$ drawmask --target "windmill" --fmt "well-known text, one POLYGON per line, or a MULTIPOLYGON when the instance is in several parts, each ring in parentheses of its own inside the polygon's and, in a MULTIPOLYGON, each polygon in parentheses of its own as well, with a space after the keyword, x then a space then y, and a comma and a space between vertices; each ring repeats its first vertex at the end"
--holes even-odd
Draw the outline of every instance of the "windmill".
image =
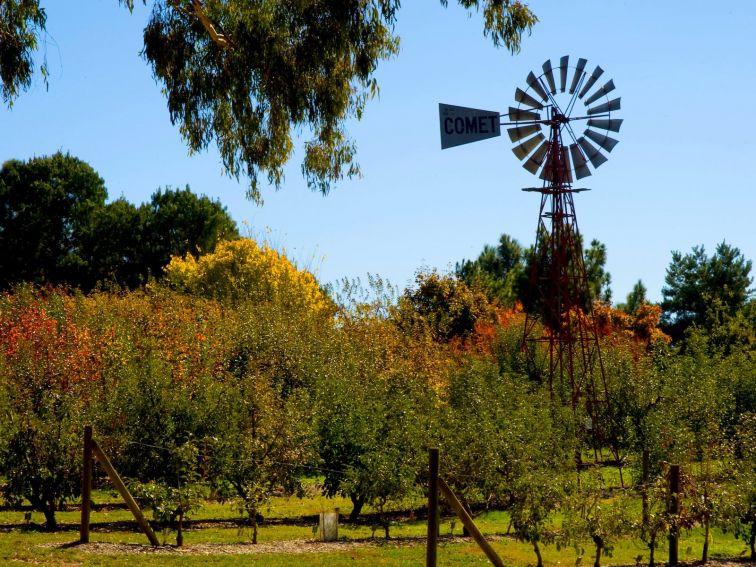
POLYGON ((582 254, 582 243, 575 214, 574 195, 589 189, 572 186, 575 181, 589 176, 604 163, 618 142, 610 134, 619 132, 623 120, 615 117, 620 108, 620 98, 613 98, 615 87, 613 80, 603 81, 604 70, 598 66, 589 72, 587 60, 581 58, 572 66, 569 56, 563 56, 554 67, 550 59, 545 62, 539 75, 529 72, 524 88, 516 88, 513 105, 495 129, 488 125, 492 112, 440 104, 442 149, 499 135, 504 126, 513 145, 512 151, 526 170, 540 179, 542 185, 522 190, 541 194, 536 242, 532 259, 526 321, 522 346, 528 357, 530 373, 548 384, 552 396, 578 409, 583 403, 587 413, 587 426, 596 438, 601 438, 601 423, 611 414, 606 393, 606 382, 596 326, 590 315, 588 280, 582 254))

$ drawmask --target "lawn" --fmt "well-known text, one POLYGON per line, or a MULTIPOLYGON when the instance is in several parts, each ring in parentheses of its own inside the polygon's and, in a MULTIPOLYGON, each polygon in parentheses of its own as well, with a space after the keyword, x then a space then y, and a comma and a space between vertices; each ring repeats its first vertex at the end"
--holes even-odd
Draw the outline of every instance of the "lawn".
MULTIPOLYGON (((27 524, 26 511, 0 511, 0 564, 7 565, 41 564, 45 565, 130 566, 138 562, 141 567, 157 565, 218 566, 243 564, 272 566, 295 565, 311 566, 372 565, 424 565, 426 523, 407 514, 391 525, 392 540, 385 541, 379 528, 370 521, 372 510, 365 510, 367 520, 355 525, 347 523, 344 514, 339 530, 340 541, 326 544, 316 541, 314 531, 318 512, 338 508, 347 514, 351 507, 347 500, 312 496, 306 498, 274 497, 264 512, 265 520, 260 526, 257 546, 250 545, 249 530, 238 524, 238 511, 229 503, 207 502, 194 517, 185 533, 185 545, 182 550, 171 546, 154 549, 150 548, 144 535, 139 532, 128 511, 118 506, 117 498, 107 491, 95 491, 93 498, 98 507, 91 515, 91 545, 77 546, 79 513, 74 507, 58 514, 59 529, 54 532, 43 532, 37 524, 42 522, 42 514, 34 513, 27 524)), ((494 547, 507 565, 533 565, 535 558, 531 545, 517 541, 506 533, 510 517, 504 512, 490 512, 478 515, 476 522, 482 532, 492 539, 494 547)), ((441 524, 441 539, 438 553, 439 565, 487 565, 487 559, 471 539, 461 537, 461 523, 445 516, 441 524)), ((602 558, 602 565, 634 565, 640 555, 647 561, 647 551, 641 542, 626 540, 616 545, 611 556, 602 558)), ((729 558, 741 556, 746 548, 742 541, 716 531, 711 542, 711 558, 729 558)), ((704 539, 699 529, 683 533, 680 548, 680 558, 685 561, 698 560, 704 539)), ((553 545, 543 546, 544 563, 551 566, 577 564, 576 549, 558 549, 553 545)), ((591 546, 586 544, 581 565, 592 565, 591 546)), ((663 544, 657 551, 657 561, 666 560, 666 550, 663 544)), ((167 543, 173 543, 173 534, 168 534, 167 543)))

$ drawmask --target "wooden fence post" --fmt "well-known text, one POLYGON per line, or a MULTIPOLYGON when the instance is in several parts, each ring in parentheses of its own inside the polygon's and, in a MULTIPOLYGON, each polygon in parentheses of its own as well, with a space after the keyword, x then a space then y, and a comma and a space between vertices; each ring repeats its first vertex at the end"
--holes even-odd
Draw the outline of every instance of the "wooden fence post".
POLYGON ((680 495, 680 465, 671 465, 669 475, 669 493, 668 512, 673 518, 669 532, 669 550, 668 565, 672 566, 678 565, 679 531, 680 495))
POLYGON ((426 567, 436 567, 437 563, 437 547, 439 528, 438 485, 439 461, 439 452, 438 448, 429 448, 429 476, 428 511, 427 540, 426 567))
POLYGON ((488 542, 479 530, 472 519, 446 483, 442 478, 438 478, 438 484, 441 491, 464 525, 468 530, 478 545, 484 552, 493 565, 497 567, 505 567, 502 561, 488 542))
POLYGON ((96 441, 92 440, 92 447, 93 453, 98 460, 125 502, 135 518, 138 524, 153 546, 160 546, 159 542, 153 531, 144 517, 138 505, 105 454, 100 448, 96 441))
POLYGON ((92 426, 85 426, 84 431, 83 464, 81 495, 81 512, 80 535, 80 543, 89 543, 90 514, 91 504, 92 470, 93 466, 92 447, 92 426))

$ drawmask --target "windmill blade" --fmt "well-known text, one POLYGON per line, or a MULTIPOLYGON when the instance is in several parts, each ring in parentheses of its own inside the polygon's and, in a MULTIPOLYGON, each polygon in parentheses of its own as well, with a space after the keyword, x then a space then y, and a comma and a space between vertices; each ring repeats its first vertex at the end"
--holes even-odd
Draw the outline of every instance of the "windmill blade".
POLYGON ((549 145, 549 143, 546 139, 536 151, 528 160, 523 163, 523 166, 526 170, 535 175, 542 163, 546 155, 549 145))
POLYGON ((547 60, 542 66, 546 80, 549 86, 549 88, 552 94, 556 94, 556 89, 552 66, 551 65, 551 61, 547 60))
POLYGON ((539 95, 544 102, 548 101, 548 95, 539 81, 531 70, 526 80, 527 84, 531 88, 539 95))
POLYGON ((619 132, 623 119, 591 119, 587 121, 587 125, 593 127, 611 131, 615 132, 619 132))
POLYGON ((566 183, 572 183, 572 169, 570 166, 570 154, 568 149, 564 146, 562 146, 562 163, 560 164, 562 167, 562 181, 566 183))
POLYGON ((603 69, 600 68, 600 66, 597 66, 582 88, 578 96, 581 100, 585 95, 592 87, 598 79, 603 73, 603 69))
POLYGON ((541 126, 538 124, 533 124, 535 125, 521 126, 507 129, 511 142, 517 142, 541 130, 541 126))
POLYGON ((592 95, 584 101, 584 105, 588 106, 603 96, 615 89, 615 84, 614 86, 613 80, 610 80, 592 95))
POLYGON ((576 177, 580 179, 591 175, 590 169, 588 168, 586 159, 577 144, 571 144, 569 148, 573 164, 576 177))
POLYGON ((539 176, 540 179, 548 181, 554 181, 554 175, 553 160, 550 152, 547 157, 544 165, 539 176))
POLYGON ((585 136, 592 140, 602 148, 608 152, 611 152, 616 145, 618 144, 618 140, 612 138, 604 134, 588 129, 584 131, 585 136))
POLYGON ((540 120, 540 115, 536 112, 518 109, 517 108, 509 107, 508 114, 510 121, 529 121, 540 120))
POLYGON ((587 60, 583 58, 579 58, 572 81, 569 91, 569 94, 573 94, 581 78, 583 77, 585 65, 587 64, 587 60))
POLYGON ((515 95, 515 101, 519 102, 528 106, 532 108, 539 109, 543 109, 543 105, 538 101, 534 98, 523 91, 517 87, 515 95))
POLYGON ((546 137, 540 132, 535 136, 526 140, 522 143, 512 149, 513 153, 521 160, 525 159, 546 137))
POLYGON ((560 64, 559 68, 560 72, 560 92, 565 92, 566 88, 567 73, 569 62, 569 56, 563 56, 560 60, 560 64))
POLYGON ((563 146, 561 149, 562 155, 562 161, 561 165, 563 168, 563 181, 567 183, 572 183, 573 181, 571 169, 569 153, 568 148, 563 146))
POLYGON ((588 115, 598 114, 602 114, 608 112, 619 110, 621 107, 620 102, 621 98, 616 98, 591 109, 586 110, 588 115))
POLYGON ((584 137, 580 137, 577 141, 589 161, 590 161, 594 168, 597 168, 607 161, 607 158, 597 149, 588 142, 584 137))

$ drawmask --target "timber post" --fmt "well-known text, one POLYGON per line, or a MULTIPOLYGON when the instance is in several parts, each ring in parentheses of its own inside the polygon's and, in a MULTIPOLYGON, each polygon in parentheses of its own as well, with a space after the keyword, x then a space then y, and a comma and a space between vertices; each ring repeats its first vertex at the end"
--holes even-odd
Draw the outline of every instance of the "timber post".
POLYGON ((438 503, 439 489, 438 478, 439 468, 439 448, 429 448, 429 452, 428 507, 427 545, 426 556, 426 567, 436 567, 437 563, 437 548, 439 528, 439 508, 438 503))
POLYGON ((680 504, 680 465, 670 465, 669 478, 669 491, 668 512, 672 519, 669 532, 669 550, 668 565, 673 566, 678 565, 679 559, 679 524, 680 504))
POLYGON ((87 425, 84 430, 83 465, 81 495, 80 543, 89 543, 90 514, 91 506, 92 470, 93 466, 92 443, 92 426, 87 425))

